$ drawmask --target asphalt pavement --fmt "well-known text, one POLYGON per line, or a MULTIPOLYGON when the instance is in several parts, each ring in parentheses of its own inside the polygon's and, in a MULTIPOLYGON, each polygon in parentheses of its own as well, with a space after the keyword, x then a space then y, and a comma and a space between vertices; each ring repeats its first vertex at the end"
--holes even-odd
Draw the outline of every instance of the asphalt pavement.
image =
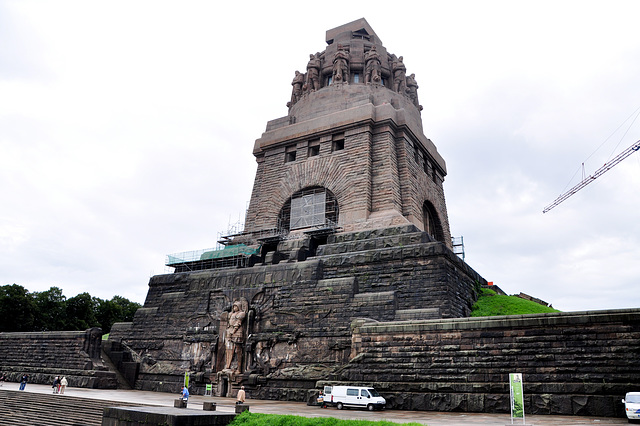
MULTIPOLYGON (((509 414, 412 411, 394 410, 370 411, 355 409, 349 409, 323 408, 315 406, 308 406, 303 403, 284 401, 258 400, 247 398, 246 403, 250 405, 250 411, 255 413, 288 414, 309 417, 333 417, 343 419, 386 420, 399 423, 413 422, 433 426, 465 426, 512 425, 509 414)), ((179 391, 174 394, 133 390, 118 390, 92 389, 68 387, 63 397, 71 398, 76 397, 173 407, 175 399, 179 398, 179 391)), ((613 418, 582 416, 531 415, 525 414, 526 425, 542 426, 575 425, 619 425, 628 423, 625 418, 613 418)), ((235 413, 235 400, 231 398, 209 397, 191 394, 187 410, 202 410, 204 400, 217 402, 217 411, 235 413)), ((47 385, 28 384, 25 392, 51 393, 51 387, 47 385)), ((4 389, 18 389, 19 383, 5 383, 4 389)), ((522 419, 513 420, 513 425, 523 425, 522 419)))

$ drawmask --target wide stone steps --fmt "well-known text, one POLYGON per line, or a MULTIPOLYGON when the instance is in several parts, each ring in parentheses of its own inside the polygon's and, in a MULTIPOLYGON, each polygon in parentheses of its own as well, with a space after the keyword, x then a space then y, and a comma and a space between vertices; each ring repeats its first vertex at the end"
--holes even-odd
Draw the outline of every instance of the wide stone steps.
POLYGON ((132 406, 141 404, 127 403, 103 400, 96 400, 65 395, 36 393, 24 391, 6 390, 0 389, 0 426, 54 426, 59 425, 70 426, 101 426, 104 407, 121 406, 132 406))

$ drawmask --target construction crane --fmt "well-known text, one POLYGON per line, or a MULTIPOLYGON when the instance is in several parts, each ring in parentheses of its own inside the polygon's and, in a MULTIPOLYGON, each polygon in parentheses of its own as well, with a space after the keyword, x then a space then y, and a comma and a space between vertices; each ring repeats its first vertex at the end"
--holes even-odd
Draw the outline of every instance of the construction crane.
POLYGON ((578 184, 566 192, 560 195, 555 201, 544 208, 543 213, 545 213, 549 211, 589 184, 609 170, 636 151, 640 150, 640 139, 609 162, 605 164, 593 174, 585 178, 578 184))

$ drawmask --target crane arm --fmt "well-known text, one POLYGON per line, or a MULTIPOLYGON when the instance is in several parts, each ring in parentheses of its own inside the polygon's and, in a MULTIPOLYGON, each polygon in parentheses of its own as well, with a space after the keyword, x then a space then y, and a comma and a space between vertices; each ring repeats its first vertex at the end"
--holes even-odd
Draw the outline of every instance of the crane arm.
POLYGON ((574 187, 562 194, 551 204, 544 208, 543 213, 546 213, 577 192, 589 184, 636 151, 640 150, 640 140, 639 140, 614 158, 609 162, 605 164, 593 174, 584 179, 574 187))

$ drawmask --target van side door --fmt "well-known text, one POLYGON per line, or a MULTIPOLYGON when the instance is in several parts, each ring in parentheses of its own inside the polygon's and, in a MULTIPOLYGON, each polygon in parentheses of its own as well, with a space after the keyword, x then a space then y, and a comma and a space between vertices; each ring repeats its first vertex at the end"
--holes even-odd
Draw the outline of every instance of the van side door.
POLYGON ((356 388, 347 388, 346 393, 346 399, 345 404, 350 405, 361 405, 360 398, 361 400, 360 394, 360 390, 356 388))

